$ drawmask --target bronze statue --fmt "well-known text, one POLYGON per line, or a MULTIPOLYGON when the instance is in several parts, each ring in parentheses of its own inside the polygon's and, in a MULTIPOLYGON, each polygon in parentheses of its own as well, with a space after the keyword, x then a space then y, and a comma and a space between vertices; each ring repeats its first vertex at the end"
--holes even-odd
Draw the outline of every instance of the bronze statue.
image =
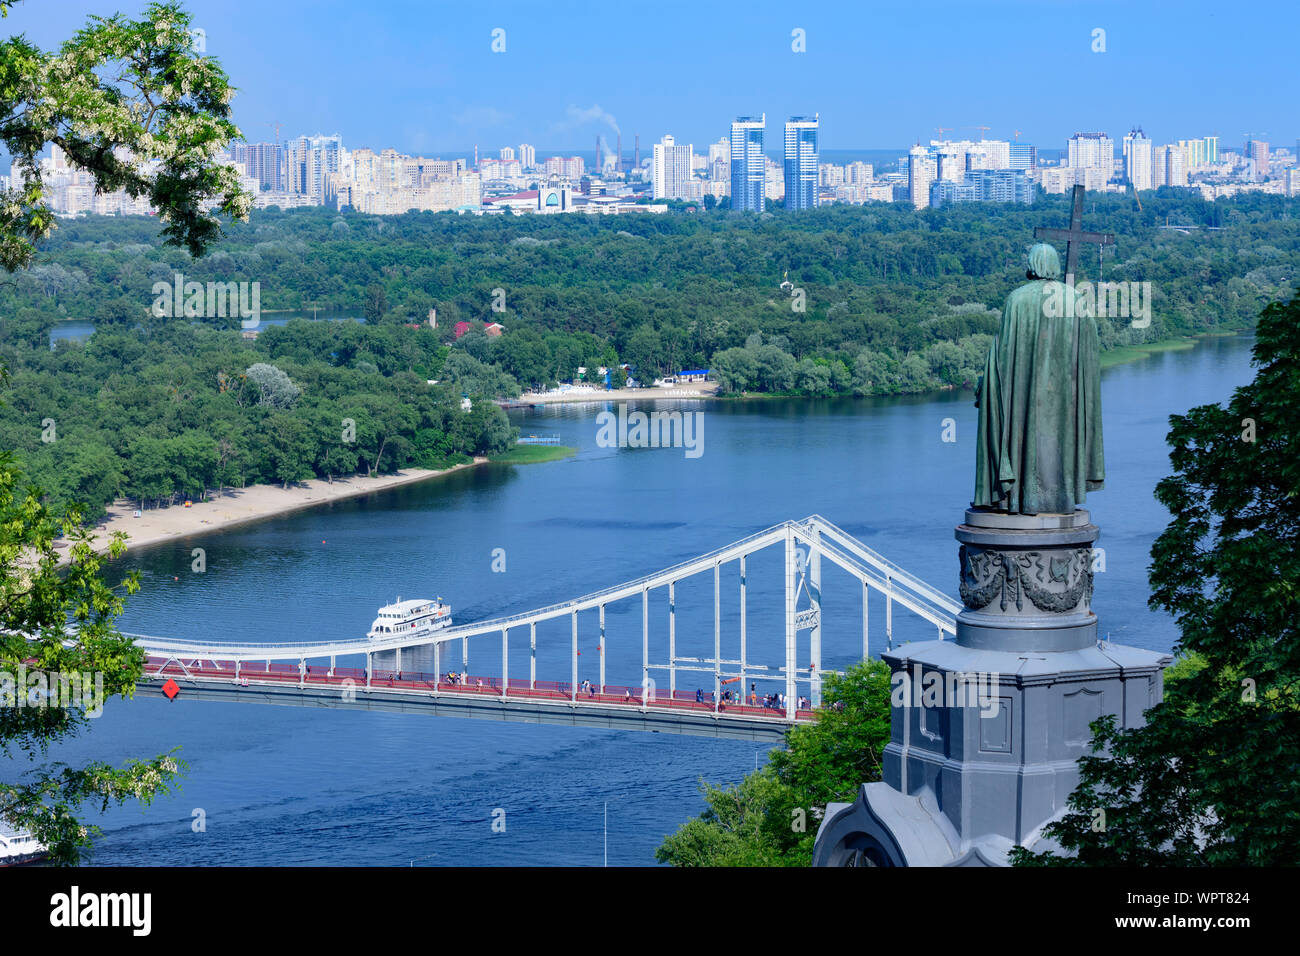
POLYGON ((1000 332, 993 342, 977 392, 979 416, 974 507, 1015 514, 1072 513, 1090 491, 1100 490, 1105 482, 1099 385, 1100 353, 1096 321, 1091 315, 1079 317, 1075 308, 1076 294, 1072 285, 1061 282, 1060 256, 1052 245, 1041 242, 1030 248, 1028 282, 1008 295, 1000 332))

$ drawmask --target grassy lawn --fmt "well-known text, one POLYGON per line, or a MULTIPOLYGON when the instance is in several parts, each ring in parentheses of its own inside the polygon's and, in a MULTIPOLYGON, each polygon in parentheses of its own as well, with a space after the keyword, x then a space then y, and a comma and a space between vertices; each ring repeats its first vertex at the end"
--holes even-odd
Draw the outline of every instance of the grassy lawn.
POLYGON ((1105 368, 1149 357, 1153 353, 1175 350, 1184 350, 1193 348, 1196 344, 1196 340, 1192 338, 1177 338, 1138 346, 1127 346, 1111 349, 1101 354, 1101 367, 1105 368))
POLYGON ((563 446, 529 445, 519 445, 514 448, 500 455, 491 457, 490 462, 506 464, 529 464, 556 460, 571 456, 576 453, 576 448, 563 446))

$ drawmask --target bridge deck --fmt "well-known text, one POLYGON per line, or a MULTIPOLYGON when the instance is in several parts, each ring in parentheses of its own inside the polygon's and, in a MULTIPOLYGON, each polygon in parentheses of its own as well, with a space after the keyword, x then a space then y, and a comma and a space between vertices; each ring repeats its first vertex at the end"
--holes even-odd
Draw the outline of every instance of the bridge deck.
MULTIPOLYGON (((642 701, 640 688, 606 685, 603 691, 596 687, 573 694, 568 684, 511 679, 509 688, 503 695, 499 678, 466 677, 464 684, 421 673, 375 671, 368 688, 364 670, 308 666, 303 674, 296 665, 244 666, 236 679, 233 662, 203 662, 203 666, 183 666, 175 660, 150 657, 140 687, 160 689, 170 678, 181 688, 179 696, 199 699, 428 714, 443 716, 645 731, 780 743, 792 722, 778 709, 730 703, 697 702, 693 693, 658 691, 650 700, 642 701)), ((815 720, 815 712, 805 709, 797 711, 795 723, 815 720)))

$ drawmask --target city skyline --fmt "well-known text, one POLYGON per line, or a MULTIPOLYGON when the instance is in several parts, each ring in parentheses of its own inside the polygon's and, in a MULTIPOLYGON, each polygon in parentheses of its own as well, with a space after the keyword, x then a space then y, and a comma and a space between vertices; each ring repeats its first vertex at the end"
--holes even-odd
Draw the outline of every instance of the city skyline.
MULTIPOLYGON (((1300 16, 1286 8, 1269 15, 1270 30, 1259 31, 1252 16, 1225 16, 1209 3, 1184 4, 1178 17, 1109 3, 1055 6, 1007 1, 995 24, 964 18, 961 30, 917 29, 905 10, 790 9, 760 2, 726 40, 693 22, 698 6, 668 2, 663 9, 678 11, 683 30, 649 31, 635 12, 614 9, 595 15, 585 3, 558 3, 541 23, 528 5, 504 3, 486 13, 397 2, 363 11, 336 1, 318 4, 310 17, 241 0, 187 2, 208 54, 217 57, 238 88, 233 116, 249 142, 273 141, 276 122, 303 132, 339 132, 352 143, 375 143, 423 155, 494 150, 504 143, 583 144, 624 133, 624 152, 639 132, 644 150, 669 132, 681 143, 714 142, 734 115, 821 115, 821 151, 898 149, 929 140, 940 127, 968 137, 987 125, 988 136, 1043 144, 1062 142, 1081 128, 1121 132, 1140 124, 1153 139, 1214 133, 1227 145, 1254 139, 1293 143, 1300 130, 1278 127, 1289 100, 1270 63, 1285 61, 1287 39, 1300 16), (382 33, 382 42, 371 47, 355 39, 382 33), (973 81, 953 84, 952 75, 970 75, 973 81), (1209 83, 1206 70, 1228 82, 1209 83), (698 94, 706 76, 708 96, 698 94)), ((138 13, 144 1, 64 0, 57 5, 20 3, 11 10, 5 26, 44 47, 54 47, 93 14, 138 13)), ((938 4, 938 19, 962 9, 958 4, 938 4)))
MULTIPOLYGON (((390 216, 413 210, 483 214, 507 212, 664 213, 664 200, 728 204, 731 209, 761 212, 778 200, 789 210, 808 210, 825 203, 906 202, 919 209, 957 202, 1033 202, 1038 193, 1064 193, 1078 186, 1101 193, 1169 187, 1199 190, 1206 200, 1258 191, 1300 196, 1300 172, 1294 152, 1258 139, 1247 141, 1240 153, 1220 147, 1217 135, 1155 145, 1141 128, 1132 128, 1118 144, 1106 131, 1075 132, 1059 162, 1039 157, 1036 145, 995 139, 937 140, 913 146, 894 168, 860 161, 820 163, 817 116, 792 116, 784 123, 783 163, 764 152, 767 117, 738 116, 731 125, 731 136, 709 144, 704 155, 666 133, 639 166, 639 138, 634 140, 633 163, 611 152, 603 137, 597 140, 595 162, 588 168, 582 155, 552 155, 539 162, 533 144, 512 146, 469 160, 406 155, 390 147, 347 149, 340 134, 290 137, 281 143, 234 143, 219 159, 234 166, 255 207, 323 205, 390 216)), ((55 214, 151 214, 149 203, 122 191, 99 192, 87 172, 71 165, 55 145, 39 163, 55 214)), ((26 173, 18 167, 11 177, 0 176, 0 187, 24 180, 26 173)))

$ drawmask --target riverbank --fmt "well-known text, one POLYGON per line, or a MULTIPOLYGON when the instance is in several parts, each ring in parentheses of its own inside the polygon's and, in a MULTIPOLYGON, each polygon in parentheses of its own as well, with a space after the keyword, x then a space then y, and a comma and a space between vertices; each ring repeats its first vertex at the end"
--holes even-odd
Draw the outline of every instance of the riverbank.
POLYGON ((486 463, 489 459, 480 457, 469 462, 442 469, 407 469, 398 473, 371 477, 357 476, 330 481, 314 479, 286 488, 275 485, 255 485, 240 489, 228 489, 222 494, 186 507, 182 505, 144 510, 137 519, 135 503, 120 499, 107 509, 108 517, 94 529, 97 551, 107 551, 109 535, 117 531, 125 532, 130 550, 291 513, 329 503, 363 496, 400 486, 427 480, 486 463))

